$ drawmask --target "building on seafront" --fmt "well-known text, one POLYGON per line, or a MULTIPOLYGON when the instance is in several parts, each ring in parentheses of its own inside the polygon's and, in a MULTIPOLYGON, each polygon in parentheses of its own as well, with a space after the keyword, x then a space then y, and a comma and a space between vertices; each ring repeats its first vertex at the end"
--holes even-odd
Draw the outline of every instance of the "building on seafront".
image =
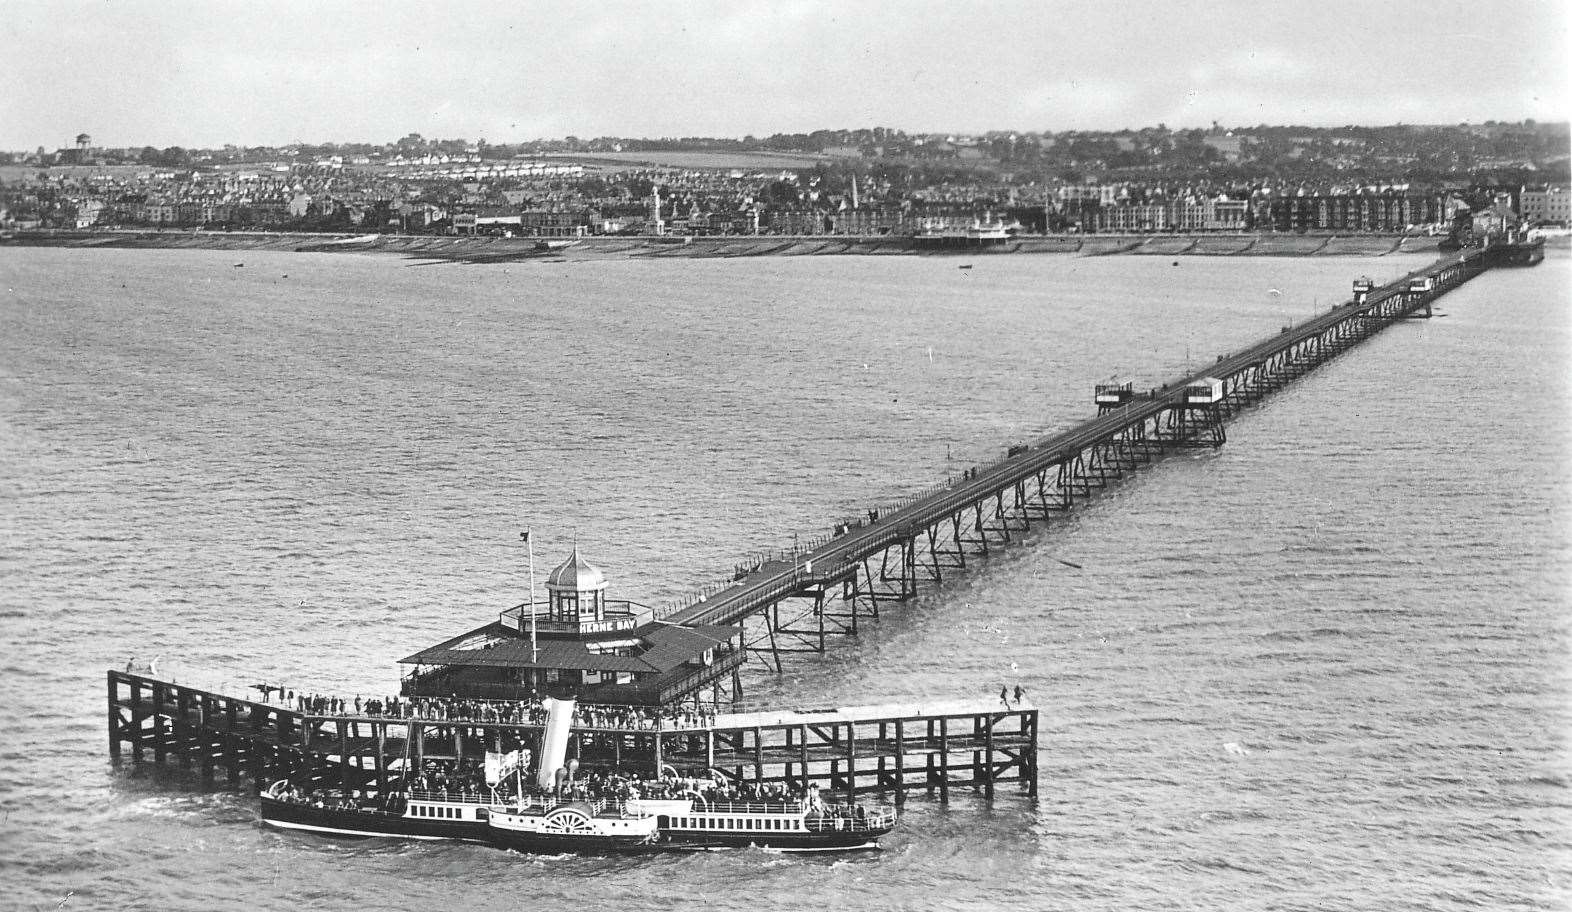
POLYGON ((1538 187, 1523 186, 1518 195, 1518 211, 1524 222, 1530 225, 1554 225, 1560 227, 1572 226, 1572 193, 1572 189, 1564 185, 1549 185, 1538 187))
POLYGON ((1424 225, 1444 224, 1447 201, 1442 193, 1416 193, 1387 191, 1374 193, 1317 193, 1286 195, 1259 195, 1251 200, 1249 221, 1251 230, 1300 232, 1312 231, 1400 233, 1424 225))
POLYGON ((607 599, 607 577, 581 556, 576 545, 569 557, 546 578, 546 603, 527 602, 502 611, 498 619, 402 659, 400 663, 413 668, 403 679, 404 696, 455 696, 463 698, 517 700, 541 696, 577 699, 598 704, 658 706, 703 699, 706 691, 717 701, 723 693, 735 694, 744 652, 741 627, 671 624, 656 618, 653 609, 633 602, 607 599))

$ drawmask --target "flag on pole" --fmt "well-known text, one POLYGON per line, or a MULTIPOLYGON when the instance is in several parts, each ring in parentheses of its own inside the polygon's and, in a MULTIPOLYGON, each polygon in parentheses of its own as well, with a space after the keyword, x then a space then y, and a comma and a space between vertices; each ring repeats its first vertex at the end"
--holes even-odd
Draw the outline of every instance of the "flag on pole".
POLYGON ((520 533, 521 538, 524 542, 528 542, 530 538, 530 531, 527 529, 520 533))
POLYGON ((515 749, 506 753, 490 751, 486 751, 484 764, 486 783, 490 786, 495 786, 518 770, 525 761, 519 750, 515 749))

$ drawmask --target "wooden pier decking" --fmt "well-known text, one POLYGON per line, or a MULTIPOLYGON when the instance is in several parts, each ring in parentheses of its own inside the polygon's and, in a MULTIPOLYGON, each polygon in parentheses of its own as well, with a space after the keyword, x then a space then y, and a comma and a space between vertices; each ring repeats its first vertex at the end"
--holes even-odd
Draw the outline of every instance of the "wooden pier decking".
MULTIPOLYGON (((575 726, 567 754, 587 770, 619 771, 657 778, 667 766, 685 775, 703 776, 714 769, 736 783, 783 783, 799 789, 815 785, 846 794, 923 790, 946 798, 952 788, 974 788, 991 798, 1000 784, 1015 783, 1026 796, 1037 795, 1038 709, 981 700, 752 713, 721 713, 690 725, 575 726)), ((384 795, 409 770, 418 770, 425 760, 465 761, 509 745, 539 746, 542 724, 500 720, 488 713, 472 718, 303 713, 287 706, 232 697, 138 674, 112 670, 108 674, 108 732, 111 756, 197 768, 205 781, 251 782, 255 789, 288 777, 298 784, 384 795)))

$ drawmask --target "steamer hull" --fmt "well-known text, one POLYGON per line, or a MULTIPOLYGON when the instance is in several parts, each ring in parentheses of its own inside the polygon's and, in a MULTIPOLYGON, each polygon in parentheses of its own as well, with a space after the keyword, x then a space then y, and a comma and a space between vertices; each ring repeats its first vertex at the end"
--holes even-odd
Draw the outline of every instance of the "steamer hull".
POLYGON ((488 834, 485 822, 451 820, 419 819, 375 809, 318 807, 302 802, 280 800, 264 795, 260 798, 262 822, 268 826, 346 838, 400 838, 426 840, 454 839, 476 841, 486 841, 488 834))
POLYGON ((624 854, 657 851, 657 820, 650 816, 629 816, 615 810, 607 811, 605 803, 570 802, 516 811, 497 809, 488 820, 488 836, 493 845, 522 852, 541 854, 624 854))
POLYGON ((661 847, 642 836, 620 836, 553 834, 505 831, 494 828, 489 835, 489 841, 498 847, 529 854, 567 854, 600 855, 640 854, 659 851, 661 847))
POLYGON ((861 832, 857 833, 776 835, 772 836, 745 833, 716 835, 673 833, 662 837, 661 847, 674 851, 712 851, 751 847, 778 851, 799 852, 837 852, 879 849, 878 837, 884 833, 861 832))

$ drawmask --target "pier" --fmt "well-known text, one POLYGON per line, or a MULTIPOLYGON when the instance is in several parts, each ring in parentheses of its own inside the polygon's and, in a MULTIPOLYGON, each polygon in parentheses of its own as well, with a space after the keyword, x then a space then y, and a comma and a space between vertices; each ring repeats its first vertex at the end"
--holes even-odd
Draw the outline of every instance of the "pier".
POLYGON ((1493 266, 1532 265, 1542 259, 1542 245, 1495 235, 1478 248, 1467 248, 1382 286, 1355 281, 1353 299, 1232 354, 1222 354, 1203 370, 1141 391, 1129 384, 1095 389, 1098 416, 1059 434, 1010 446, 1006 456, 889 508, 845 521, 803 547, 740 568, 733 585, 704 594, 664 616, 669 623, 744 625, 746 649, 779 671, 784 654, 824 651, 828 635, 857 635, 861 621, 879 616, 882 608, 913 598, 923 584, 937 584, 1041 523, 1046 523, 1163 456, 1188 448, 1221 446, 1226 440, 1225 423, 1241 411, 1394 323, 1430 316, 1434 300, 1493 266))
POLYGON ((660 613, 605 598, 606 578, 575 551, 548 579, 549 602, 506 609, 498 620, 403 660, 416 666, 390 707, 363 705, 309 713, 304 701, 256 702, 127 671, 109 671, 107 717, 110 755, 197 768, 205 781, 251 782, 256 789, 278 779, 376 797, 404 787, 429 763, 472 768, 486 756, 540 746, 544 722, 529 714, 525 698, 553 687, 592 702, 571 733, 567 754, 580 770, 724 777, 734 783, 816 786, 843 793, 924 791, 944 797, 959 786, 992 797, 1001 783, 1037 795, 1039 712, 1015 699, 741 713, 719 712, 721 683, 750 655, 779 670, 785 653, 825 651, 828 635, 856 635, 860 622, 959 571, 1165 455, 1188 448, 1221 446, 1230 417, 1396 322, 1430 316, 1436 299, 1493 266, 1531 265, 1543 257, 1539 245, 1491 238, 1383 286, 1356 280, 1353 299, 1162 386, 1104 385, 1093 390, 1098 416, 1062 433, 1010 446, 1006 456, 894 506, 843 522, 805 547, 742 567, 731 584, 660 613), (709 711, 703 705, 705 689, 715 691, 709 711), (617 712, 596 712, 597 699, 617 712))
MULTIPOLYGON (((679 725, 651 718, 639 724, 579 724, 572 730, 567 753, 584 770, 635 772, 657 779, 666 768, 699 778, 716 771, 735 783, 779 783, 801 790, 813 785, 843 794, 928 792, 945 799, 952 788, 973 788, 992 798, 998 785, 1011 784, 1025 796, 1036 796, 1039 711, 1034 706, 983 700, 748 713, 719 713, 679 725)), ((176 764, 197 771, 204 781, 238 785, 247 779, 257 790, 286 777, 302 787, 338 789, 365 795, 386 795, 430 760, 455 766, 482 759, 486 753, 539 745, 543 724, 508 717, 506 704, 465 703, 461 713, 427 711, 419 714, 307 713, 287 705, 238 698, 130 672, 108 672, 108 736, 112 759, 176 764)))

